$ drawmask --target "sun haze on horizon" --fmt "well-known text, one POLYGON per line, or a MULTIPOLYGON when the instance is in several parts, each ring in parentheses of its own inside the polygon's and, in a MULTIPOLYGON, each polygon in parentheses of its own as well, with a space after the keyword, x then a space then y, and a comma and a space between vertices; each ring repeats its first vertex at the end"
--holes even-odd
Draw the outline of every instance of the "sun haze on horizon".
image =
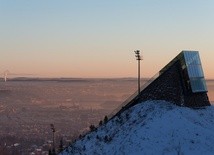
POLYGON ((151 77, 156 73, 178 54, 183 50, 196 50, 200 52, 202 63, 206 78, 210 79, 214 78, 213 62, 214 52, 213 42, 214 38, 214 20, 210 20, 214 18, 214 1, 189 0, 173 1, 168 0, 158 1, 153 0, 149 1, 143 0, 130 1, 126 0, 112 1, 114 0, 104 1, 93 0, 91 1, 71 1, 43 0, 32 1, 22 0, 6 1, 0 0, 0 16, 1 20, 0 29, 0 74, 7 70, 16 73, 22 73, 44 77, 136 77, 137 71, 137 64, 134 54, 134 50, 140 50, 143 57, 141 64, 141 69, 142 77, 151 77))

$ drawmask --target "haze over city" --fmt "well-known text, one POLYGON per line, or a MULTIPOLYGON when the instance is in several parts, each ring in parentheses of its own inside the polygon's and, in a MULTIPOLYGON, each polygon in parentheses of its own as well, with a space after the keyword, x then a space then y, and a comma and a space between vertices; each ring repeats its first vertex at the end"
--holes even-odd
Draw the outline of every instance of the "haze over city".
POLYGON ((112 1, 100 1, 96 0, 88 1, 74 1, 38 0, 34 1, 22 0, 16 0, 10 1, 4 0, 0 0, 0 67, 1 73, 8 69, 11 73, 22 74, 27 74, 39 77, 136 77, 136 63, 133 51, 137 49, 141 50, 143 57, 141 73, 143 77, 151 77, 155 74, 169 61, 182 50, 195 50, 200 51, 203 66, 206 78, 210 79, 214 78, 213 62, 214 52, 213 54, 214 26, 214 2, 211 0, 203 1, 199 0, 177 1, 164 0, 160 1, 156 0, 147 1, 143 0, 130 1, 126 0, 112 1))

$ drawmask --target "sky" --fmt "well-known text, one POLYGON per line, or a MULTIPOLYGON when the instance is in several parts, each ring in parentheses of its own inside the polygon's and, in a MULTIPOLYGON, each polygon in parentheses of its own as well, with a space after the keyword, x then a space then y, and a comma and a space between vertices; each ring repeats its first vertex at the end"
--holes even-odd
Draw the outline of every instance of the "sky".
POLYGON ((135 59, 134 50, 140 50, 143 57, 143 61, 141 61, 141 77, 152 77, 182 50, 196 50, 200 52, 205 75, 206 78, 214 78, 213 62, 214 52, 214 1, 212 0, 153 0, 59 0, 0 0, 0 74, 7 70, 18 75, 32 75, 38 77, 135 77, 137 74, 137 62, 135 59))

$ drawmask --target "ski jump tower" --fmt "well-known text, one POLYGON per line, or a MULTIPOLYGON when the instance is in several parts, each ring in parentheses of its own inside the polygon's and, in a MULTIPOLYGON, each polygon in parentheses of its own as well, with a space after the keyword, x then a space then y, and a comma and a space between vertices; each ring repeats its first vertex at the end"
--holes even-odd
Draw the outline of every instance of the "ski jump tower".
POLYGON ((129 98, 119 107, 112 113, 116 114, 116 115, 133 106, 144 101, 151 100, 163 100, 171 102, 179 106, 184 106, 188 107, 197 108, 205 106, 211 106, 207 94, 207 88, 205 79, 200 58, 198 51, 183 51, 179 54, 163 68, 152 78, 146 83, 141 87, 140 93, 138 96, 138 91, 129 98))

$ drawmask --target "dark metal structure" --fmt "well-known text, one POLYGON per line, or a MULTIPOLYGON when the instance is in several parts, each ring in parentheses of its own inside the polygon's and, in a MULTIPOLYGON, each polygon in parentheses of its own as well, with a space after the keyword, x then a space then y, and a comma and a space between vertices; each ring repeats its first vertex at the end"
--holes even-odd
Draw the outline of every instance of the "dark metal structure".
POLYGON ((207 92, 207 89, 203 71, 201 62, 200 58, 199 53, 198 51, 183 51, 176 57, 167 65, 160 71, 160 75, 166 71, 168 69, 174 64, 177 62, 180 64, 180 68, 182 71, 181 75, 182 73, 183 80, 185 83, 185 85, 186 91, 190 91, 193 93, 203 92, 207 92))
POLYGON ((151 100, 165 100, 180 106, 184 106, 188 107, 197 108, 211 105, 208 98, 207 93, 208 92, 204 75, 200 58, 198 51, 182 51, 171 61, 164 67, 153 77, 144 84, 140 89, 140 95, 139 90, 136 92, 125 101, 108 117, 111 118, 119 114, 125 110, 135 105, 144 101, 151 100))

